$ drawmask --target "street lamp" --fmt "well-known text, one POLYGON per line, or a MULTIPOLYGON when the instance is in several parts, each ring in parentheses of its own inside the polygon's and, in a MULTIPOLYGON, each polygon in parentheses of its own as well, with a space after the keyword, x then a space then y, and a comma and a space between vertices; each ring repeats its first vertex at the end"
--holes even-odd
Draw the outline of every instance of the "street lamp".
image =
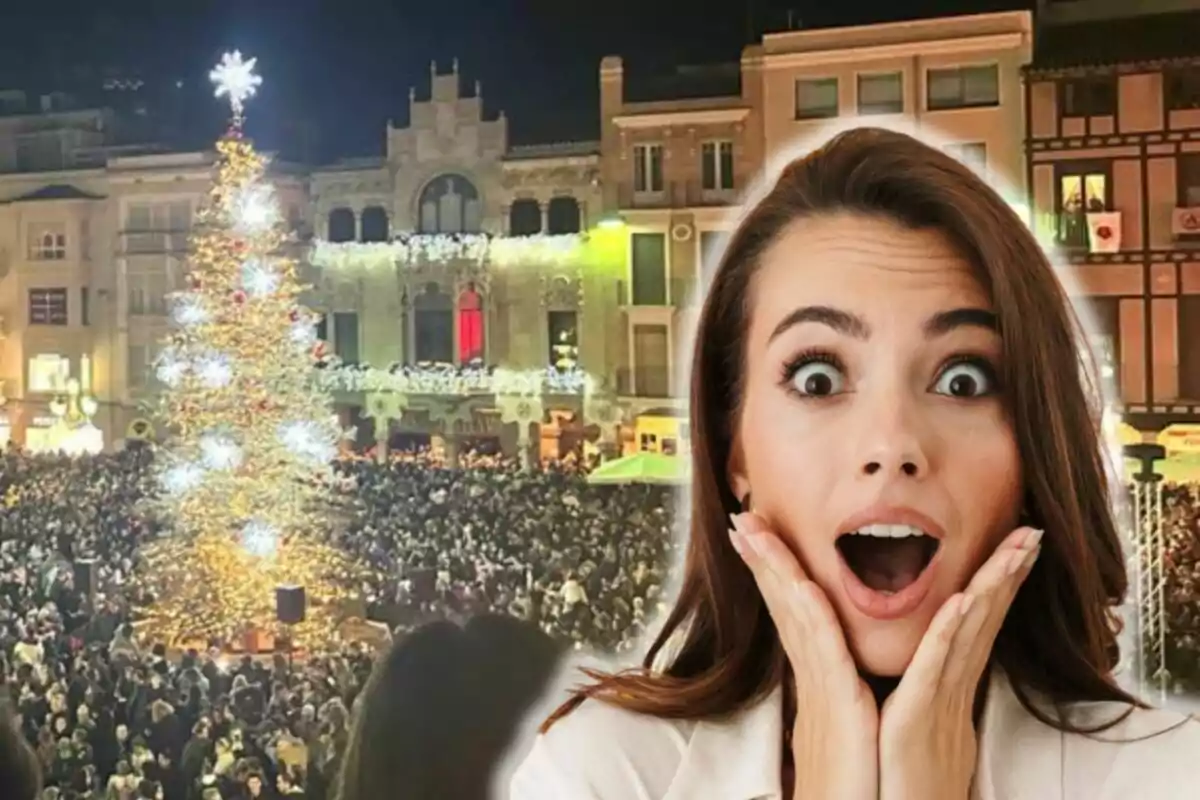
POLYGON ((1136 653, 1135 670, 1144 691, 1157 690, 1160 704, 1165 702, 1167 690, 1165 588, 1165 543, 1162 494, 1163 475, 1155 471, 1155 462, 1165 458, 1165 447, 1152 443, 1126 445, 1123 449, 1126 458, 1138 461, 1140 466, 1130 490, 1133 520, 1132 540, 1138 617, 1136 629, 1136 653))

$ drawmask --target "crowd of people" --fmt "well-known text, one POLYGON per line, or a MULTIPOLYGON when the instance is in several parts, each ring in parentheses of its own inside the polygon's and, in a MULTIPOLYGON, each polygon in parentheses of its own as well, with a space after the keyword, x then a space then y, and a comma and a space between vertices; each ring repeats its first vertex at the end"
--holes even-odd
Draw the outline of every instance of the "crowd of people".
POLYGON ((1163 516, 1166 547, 1164 570, 1166 581, 1164 596, 1164 620, 1167 633, 1166 660, 1169 683, 1174 692, 1195 696, 1200 694, 1200 603, 1196 602, 1200 594, 1200 484, 1167 484, 1163 490, 1163 516))
MULTIPOLYGON (((139 601, 139 548, 165 533, 144 502, 156 488, 153 450, 143 446, 112 454, 73 459, 6 453, 0 463, 0 675, 5 685, 0 697, 37 756, 47 798, 227 800, 231 798, 330 797, 348 743, 352 711, 370 673, 375 654, 361 642, 301 659, 236 657, 218 649, 172 652, 161 643, 140 641, 133 626, 139 601), (75 561, 95 560, 95 597, 87 598, 75 584, 75 561)), ((661 607, 665 571, 672 561, 674 494, 666 488, 634 485, 595 488, 570 469, 526 471, 499 460, 473 459, 449 469, 420 454, 382 463, 350 459, 338 467, 352 480, 338 534, 343 546, 372 568, 368 614, 402 634, 439 618, 460 622, 486 613, 525 619, 568 649, 623 650, 661 607)))

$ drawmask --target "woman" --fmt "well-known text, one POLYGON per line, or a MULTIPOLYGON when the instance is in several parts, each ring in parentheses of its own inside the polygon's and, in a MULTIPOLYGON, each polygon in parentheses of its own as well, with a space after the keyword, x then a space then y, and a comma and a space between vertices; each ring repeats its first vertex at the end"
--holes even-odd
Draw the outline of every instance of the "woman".
POLYGON ((692 459, 691 532, 679 597, 639 671, 601 675, 550 719, 512 783, 512 800, 832 798, 1192 798, 1200 781, 1200 725, 1179 715, 1144 708, 1115 684, 1117 606, 1126 592, 1126 573, 1110 505, 1094 395, 1081 370, 1079 329, 1063 290, 1031 233, 993 190, 952 158, 902 133, 858 128, 789 164, 744 215, 723 254, 699 320, 691 380, 692 459))
POLYGON ((357 705, 349 746, 343 759, 335 797, 339 800, 374 800, 401 796, 406 800, 487 800, 494 774, 521 721, 554 672, 561 651, 540 629, 514 618, 490 615, 471 619, 464 628, 449 622, 433 622, 400 639, 376 665, 357 705))

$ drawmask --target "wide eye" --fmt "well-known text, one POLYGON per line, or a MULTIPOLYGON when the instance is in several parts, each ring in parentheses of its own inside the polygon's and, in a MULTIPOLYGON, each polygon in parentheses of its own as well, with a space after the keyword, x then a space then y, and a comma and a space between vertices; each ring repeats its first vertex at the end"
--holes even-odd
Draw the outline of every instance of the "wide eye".
POLYGON ((836 365, 823 361, 812 360, 798 366, 791 377, 791 381, 794 388, 801 396, 825 396, 834 395, 842 392, 844 387, 844 377, 836 365))
POLYGON ((986 365, 973 362, 960 362, 951 365, 941 372, 934 387, 935 393, 958 398, 975 398, 985 396, 995 392, 995 382, 993 373, 986 365))

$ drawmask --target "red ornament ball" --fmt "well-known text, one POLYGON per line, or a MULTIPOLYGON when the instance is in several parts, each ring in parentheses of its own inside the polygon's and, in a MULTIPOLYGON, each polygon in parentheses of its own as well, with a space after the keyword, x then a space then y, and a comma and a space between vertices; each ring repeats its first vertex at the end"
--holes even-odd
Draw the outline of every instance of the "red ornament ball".
POLYGON ((246 300, 246 295, 244 291, 240 290, 236 290, 232 296, 233 301, 237 304, 242 305, 246 300))

